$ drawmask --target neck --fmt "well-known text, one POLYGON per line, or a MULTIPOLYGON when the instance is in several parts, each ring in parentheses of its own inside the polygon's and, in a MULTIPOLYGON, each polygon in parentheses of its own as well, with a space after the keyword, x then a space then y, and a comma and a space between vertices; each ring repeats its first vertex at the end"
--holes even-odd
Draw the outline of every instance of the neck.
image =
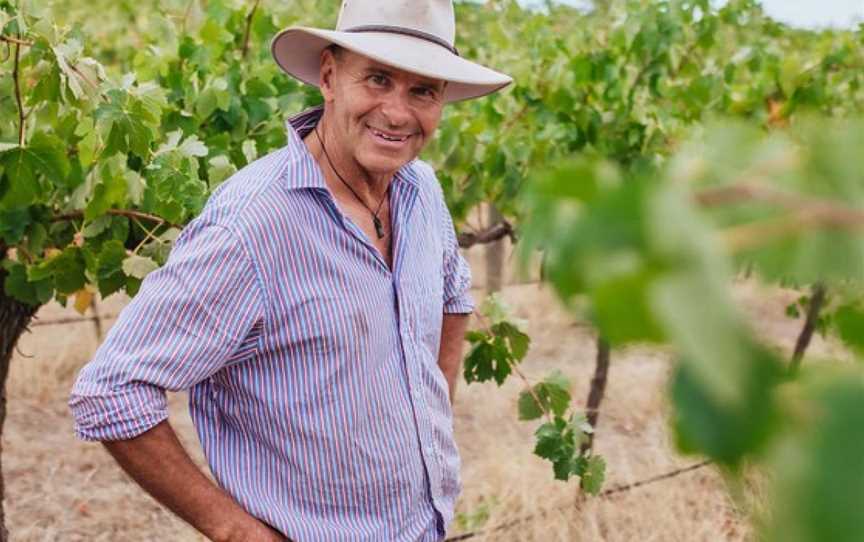
POLYGON ((349 184, 353 190, 369 205, 379 202, 384 195, 395 173, 389 173, 381 174, 368 171, 355 161, 333 135, 325 112, 317 127, 318 138, 313 130, 304 139, 304 143, 324 174, 325 180, 330 190, 334 195, 339 194, 350 198, 354 197, 343 182, 349 184))

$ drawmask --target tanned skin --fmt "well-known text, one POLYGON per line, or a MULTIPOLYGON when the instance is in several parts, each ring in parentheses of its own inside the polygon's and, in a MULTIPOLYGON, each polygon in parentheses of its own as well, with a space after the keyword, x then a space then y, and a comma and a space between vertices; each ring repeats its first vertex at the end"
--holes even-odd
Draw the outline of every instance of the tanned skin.
POLYGON ((438 364, 448 383, 451 406, 454 402, 456 387, 459 378, 461 362, 463 355, 464 338, 466 333, 470 316, 466 314, 445 314, 443 318, 438 364))
POLYGON ((164 421, 139 436, 128 440, 104 442, 106 448, 125 471, 152 496, 211 540, 218 542, 284 542, 288 539, 249 514, 231 497, 209 479, 194 463, 182 446, 169 423, 164 421))

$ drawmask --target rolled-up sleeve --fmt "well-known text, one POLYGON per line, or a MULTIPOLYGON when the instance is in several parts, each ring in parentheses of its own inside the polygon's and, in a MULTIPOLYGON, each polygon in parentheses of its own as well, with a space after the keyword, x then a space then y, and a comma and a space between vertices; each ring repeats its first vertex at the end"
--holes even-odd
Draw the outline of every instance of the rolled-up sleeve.
POLYGON ((90 362, 82 368, 73 387, 69 403, 74 418, 76 435, 83 440, 123 440, 137 436, 168 417, 165 390, 175 391, 189 388, 219 370, 263 317, 264 309, 263 289, 254 264, 237 236, 226 227, 201 221, 192 221, 180 234, 165 265, 146 276, 137 295, 125 308, 90 362))
POLYGON ((443 295, 443 312, 449 314, 467 314, 473 312, 475 304, 470 292, 472 279, 470 267, 466 260, 461 253, 451 215, 441 192, 439 206, 443 231, 444 260, 443 265, 444 280, 443 295))

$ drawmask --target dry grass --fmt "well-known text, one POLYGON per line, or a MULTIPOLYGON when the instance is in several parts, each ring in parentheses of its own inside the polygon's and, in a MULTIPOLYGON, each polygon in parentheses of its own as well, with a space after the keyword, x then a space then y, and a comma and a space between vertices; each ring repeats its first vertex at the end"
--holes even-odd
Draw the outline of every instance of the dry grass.
MULTIPOLYGON (((529 519, 511 527, 475 538, 479 541, 746 541, 749 527, 727 496, 722 480, 710 467, 605 499, 577 502, 575 483, 554 482, 550 465, 531 454, 535 424, 516 421, 517 381, 498 388, 492 384, 460 386, 456 407, 456 432, 463 459, 464 492, 457 508, 464 520, 451 525, 451 535, 477 526, 485 516, 485 528, 523 518, 529 519)), ((74 437, 66 400, 74 375, 97 346, 91 323, 59 327, 38 327, 21 341, 20 350, 31 358, 15 357, 10 378, 10 408, 3 443, 7 493, 8 522, 14 541, 89 541, 202 540, 193 530, 164 510, 123 475, 100 445, 78 442, 74 437)), ((670 362, 662 352, 641 347, 614 352, 607 395, 601 414, 596 444, 609 463, 607 487, 646 478, 697 461, 676 455, 669 441, 663 392, 670 362)), ((513 286, 503 292, 520 317, 527 319, 534 345, 523 367, 530 378, 538 378, 551 369, 559 369, 572 379, 576 399, 583 405, 593 365, 594 337, 587 327, 575 325, 556 305, 548 293, 533 286, 513 286)), ((793 292, 761 289, 749 282, 737 286, 737 295, 750 312, 760 333, 790 349, 799 324, 782 316, 784 305, 796 297, 793 292)), ((172 422, 197 462, 204 463, 185 405, 184 395, 171 397, 172 422)), ((813 346, 815 353, 838 354, 838 348, 817 338, 813 346)), ((43 320, 71 314, 57 307, 46 307, 39 314, 43 320)), ((102 311, 116 313, 124 300, 109 300, 102 311)))

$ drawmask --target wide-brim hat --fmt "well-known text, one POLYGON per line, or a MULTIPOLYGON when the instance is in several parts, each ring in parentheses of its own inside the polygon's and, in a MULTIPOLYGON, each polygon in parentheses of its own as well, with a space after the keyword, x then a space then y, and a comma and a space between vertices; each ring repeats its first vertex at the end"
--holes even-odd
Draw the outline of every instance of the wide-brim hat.
POLYGON ((511 77, 461 57, 455 47, 455 18, 452 0, 396 0, 392 1, 346 0, 342 5, 336 29, 328 30, 300 26, 290 27, 281 31, 272 41, 271 50, 276 63, 288 74, 308 84, 319 86, 321 52, 328 46, 335 44, 393 67, 423 76, 448 81, 443 101, 451 102, 484 96, 505 87, 513 81, 511 77))

